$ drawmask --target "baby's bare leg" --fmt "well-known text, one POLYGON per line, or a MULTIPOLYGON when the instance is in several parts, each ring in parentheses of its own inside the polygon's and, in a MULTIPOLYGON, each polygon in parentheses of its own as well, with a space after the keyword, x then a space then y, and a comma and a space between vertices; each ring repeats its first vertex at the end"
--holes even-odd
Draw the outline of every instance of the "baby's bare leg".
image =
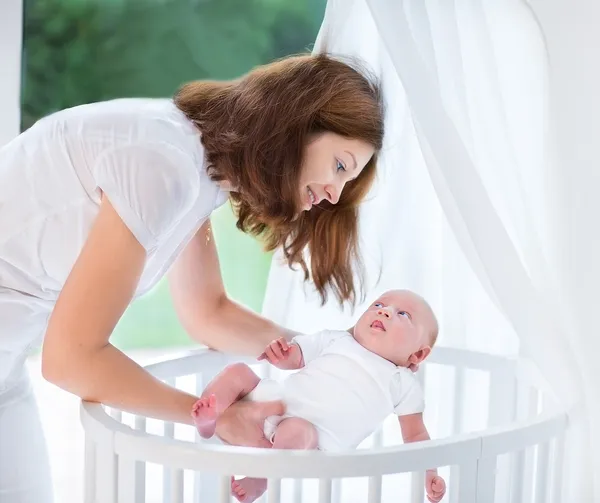
MULTIPOLYGON (((318 446, 318 436, 315 427, 309 422, 303 419, 297 418, 286 418, 278 426, 276 430, 273 442, 273 448, 278 449, 316 449, 318 446)), ((247 477, 236 481, 232 479, 232 492, 238 500, 244 503, 252 503, 264 493, 267 487, 267 480, 263 479, 247 477)))
POLYGON ((236 363, 226 367, 207 385, 201 397, 194 406, 192 416, 199 433, 204 438, 209 438, 214 435, 217 417, 233 403, 242 398, 255 388, 260 381, 259 377, 252 371, 248 365, 241 363, 236 363))

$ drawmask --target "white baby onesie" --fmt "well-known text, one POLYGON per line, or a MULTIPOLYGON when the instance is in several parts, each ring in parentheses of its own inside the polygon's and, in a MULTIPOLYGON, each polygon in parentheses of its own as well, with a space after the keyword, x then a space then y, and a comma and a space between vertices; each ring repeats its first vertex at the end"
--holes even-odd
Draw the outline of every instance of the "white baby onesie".
POLYGON ((279 382, 264 378, 255 389, 248 395, 248 399, 255 401, 267 401, 281 399, 286 403, 286 415, 282 417, 269 417, 265 424, 265 436, 271 439, 277 424, 286 417, 297 417, 305 419, 314 425, 318 433, 320 450, 337 451, 356 447, 368 436, 373 433, 389 414, 394 413, 399 416, 422 412, 425 408, 422 390, 412 371, 394 364, 363 347, 347 331, 332 331, 326 330, 312 335, 296 336, 293 341, 299 345, 303 354, 305 366, 279 382))

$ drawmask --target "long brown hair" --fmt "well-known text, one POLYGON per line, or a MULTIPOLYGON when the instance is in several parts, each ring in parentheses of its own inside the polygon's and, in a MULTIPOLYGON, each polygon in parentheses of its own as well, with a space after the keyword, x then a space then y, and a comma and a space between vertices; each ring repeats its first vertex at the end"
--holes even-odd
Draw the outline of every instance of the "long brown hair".
POLYGON ((327 289, 332 290, 339 302, 350 301, 353 305, 358 298, 353 271, 358 274, 362 287, 363 271, 358 248, 358 206, 374 180, 377 154, 382 147, 384 128, 383 105, 379 85, 356 60, 346 63, 323 54, 292 56, 257 68, 238 80, 225 82, 199 81, 186 84, 174 96, 175 103, 200 130, 208 161, 208 172, 214 181, 229 181, 235 188, 230 197, 238 216, 237 227, 242 231, 261 236, 268 251, 281 247, 289 266, 299 263, 305 274, 305 280, 312 279, 324 303, 327 298, 327 289), (298 214, 300 194, 299 182, 305 147, 314 135, 322 132, 332 132, 348 138, 361 140, 373 146, 375 154, 355 180, 347 183, 337 204, 321 203, 309 211, 298 214), (308 265, 302 252, 307 245, 309 250, 308 265))

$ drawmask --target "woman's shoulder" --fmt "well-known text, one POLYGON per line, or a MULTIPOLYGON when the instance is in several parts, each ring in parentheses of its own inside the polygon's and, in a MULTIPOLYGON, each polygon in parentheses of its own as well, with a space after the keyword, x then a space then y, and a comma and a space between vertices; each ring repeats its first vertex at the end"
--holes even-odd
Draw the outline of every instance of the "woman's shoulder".
POLYGON ((88 140, 106 139, 118 143, 128 142, 128 143, 156 141, 163 143, 171 143, 186 149, 199 144, 200 133, 191 121, 179 110, 171 99, 135 98, 121 98, 105 101, 78 105, 55 112, 41 118, 32 128, 40 132, 50 131, 54 134, 62 134, 73 139, 88 140))
POLYGON ((74 151, 82 152, 84 158, 92 165, 98 160, 106 156, 119 157, 115 152, 120 152, 126 155, 132 152, 140 152, 140 158, 156 155, 160 158, 169 160, 169 164, 189 166, 192 174, 205 165, 204 150, 201 143, 199 131, 175 105, 171 99, 136 98, 122 98, 112 100, 80 105, 54 113, 43 118, 33 127, 40 136, 60 140, 74 151))

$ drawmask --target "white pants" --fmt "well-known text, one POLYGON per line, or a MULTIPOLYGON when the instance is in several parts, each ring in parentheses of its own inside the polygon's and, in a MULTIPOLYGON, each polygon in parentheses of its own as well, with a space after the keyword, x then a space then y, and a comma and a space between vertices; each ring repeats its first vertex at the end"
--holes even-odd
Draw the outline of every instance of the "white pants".
POLYGON ((51 309, 51 302, 23 295, 0 286, 0 503, 52 503, 53 493, 48 455, 39 413, 25 364, 28 353, 40 344, 51 309))
POLYGON ((15 383, 0 393, 0 503, 53 503, 53 492, 48 455, 38 409, 28 374, 23 368, 15 383))

